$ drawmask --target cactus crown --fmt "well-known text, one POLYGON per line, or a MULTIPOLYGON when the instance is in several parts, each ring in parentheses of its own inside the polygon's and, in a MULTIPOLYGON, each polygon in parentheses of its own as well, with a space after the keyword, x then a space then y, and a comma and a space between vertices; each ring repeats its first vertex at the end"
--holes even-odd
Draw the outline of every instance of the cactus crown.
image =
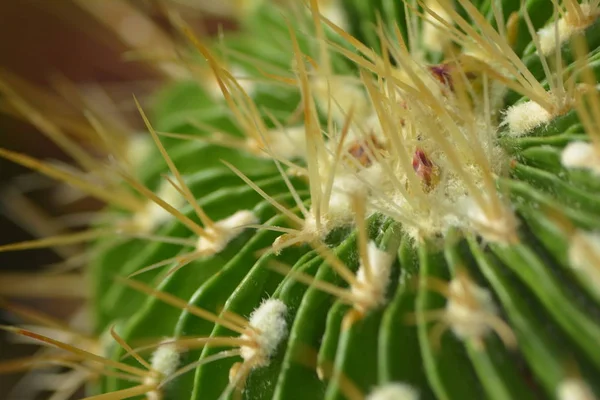
POLYGON ((6 329, 60 348, 11 365, 21 368, 51 361, 81 375, 72 388, 87 382, 93 399, 115 399, 144 396, 150 399, 478 399, 591 399, 599 395, 600 337, 600 182, 600 97, 596 80, 600 1, 390 0, 310 0, 308 4, 247 1, 236 6, 242 29, 209 44, 196 38, 177 14, 170 17, 191 44, 180 53, 188 79, 170 84, 159 94, 150 119, 135 100, 148 131, 123 148, 99 117, 88 114, 90 123, 113 155, 107 164, 96 161, 72 143, 57 125, 35 109, 6 83, 0 81, 7 100, 70 152, 83 171, 72 171, 0 148, 0 155, 64 182, 109 204, 105 216, 87 231, 0 248, 4 251, 91 241, 86 272, 93 289, 89 307, 94 317, 93 340, 56 325, 47 318, 13 305, 6 307, 41 326, 6 329))

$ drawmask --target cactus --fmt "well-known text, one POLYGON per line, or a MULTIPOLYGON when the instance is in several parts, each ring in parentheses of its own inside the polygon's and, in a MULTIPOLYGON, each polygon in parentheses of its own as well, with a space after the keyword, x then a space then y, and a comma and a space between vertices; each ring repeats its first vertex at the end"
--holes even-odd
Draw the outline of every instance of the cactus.
MULTIPOLYGON (((114 158, 97 172, 99 184, 18 153, 0 150, 2 156, 68 183, 108 203, 106 216, 87 232, 64 236, 51 243, 92 242, 87 273, 92 292, 89 308, 94 318, 94 341, 59 340, 28 328, 4 328, 60 348, 48 358, 66 360, 90 373, 81 379, 94 399, 118 399, 141 396, 151 399, 480 399, 590 399, 600 396, 600 351, 600 248, 599 145, 600 101, 596 83, 600 1, 578 1, 392 0, 310 0, 310 4, 247 2, 240 9, 241 28, 209 44, 194 37, 181 19, 172 17, 194 49, 184 55, 195 79, 176 82, 161 90, 149 118, 137 103, 149 132, 123 152, 113 143, 114 158)), ((43 319, 34 312, 9 305, 10 309, 38 323, 43 319)), ((38 241, 4 248, 10 250, 48 245, 38 241)))

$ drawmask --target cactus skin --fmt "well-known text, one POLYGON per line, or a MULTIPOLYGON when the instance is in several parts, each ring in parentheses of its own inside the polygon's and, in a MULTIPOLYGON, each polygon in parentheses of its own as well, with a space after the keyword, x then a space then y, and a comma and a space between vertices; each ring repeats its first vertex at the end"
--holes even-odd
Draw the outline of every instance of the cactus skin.
MULTIPOLYGON (((528 101, 518 90, 505 90, 495 114, 498 132, 492 143, 503 152, 493 177, 501 200, 516 217, 518 240, 498 240, 484 230, 463 225, 445 226, 442 232, 418 234, 392 213, 369 208, 364 234, 392 259, 384 304, 356 316, 357 305, 299 281, 299 272, 342 288, 349 286, 311 242, 263 253, 282 234, 266 229, 246 229, 233 237, 216 254, 200 257, 165 277, 175 262, 130 278, 171 295, 216 314, 235 313, 246 318, 267 298, 280 300, 286 307, 286 334, 266 364, 253 368, 243 380, 243 399, 343 399, 379 398, 373 388, 402 383, 401 398, 478 399, 586 398, 566 396, 578 390, 600 398, 600 352, 596 351, 600 332, 599 247, 590 234, 600 229, 599 177, 592 170, 567 168, 561 158, 564 147, 594 135, 574 107, 521 134, 500 123, 508 108, 528 101), (574 265, 575 239, 585 242, 590 237, 590 254, 580 264, 596 264, 596 270, 574 265), (271 266, 273 259, 292 267, 287 277, 271 266), (431 310, 446 309, 445 315, 431 320, 431 310), (489 324, 480 322, 492 314, 495 319, 489 324)), ((100 239, 90 266, 96 334, 105 334, 113 325, 127 343, 167 338, 232 336, 231 329, 164 302, 160 296, 113 279, 115 275, 126 277, 150 265, 191 251, 189 247, 140 239, 100 239)), ((241 33, 226 35, 223 46, 215 44, 208 56, 228 57, 250 77, 260 78, 247 92, 269 128, 276 127, 269 115, 283 125, 294 113, 303 96, 295 43, 315 63, 323 62, 319 38, 309 12, 301 7, 281 8, 261 4, 244 14, 241 33), (272 77, 283 74, 292 84, 272 77)), ((225 159, 281 204, 295 204, 290 190, 272 160, 246 149, 229 148, 207 141, 159 137, 200 207, 215 222, 247 209, 265 226, 292 226, 287 218, 221 162, 225 159)), ((151 117, 155 131, 184 133, 206 138, 210 132, 189 123, 194 120, 240 139, 250 136, 225 99, 210 93, 210 86, 194 81, 175 83, 159 94, 151 117)), ((527 14, 536 32, 549 24, 554 15, 550 2, 539 0, 518 1, 474 1, 469 2, 494 26, 498 25, 494 8, 501 4, 500 13, 513 29, 512 50, 547 89, 545 72, 527 26, 527 14)), ((347 32, 379 54, 383 49, 376 28, 380 16, 387 33, 397 29, 406 39, 413 2, 348 0, 319 3, 337 5, 345 17, 347 32)), ((205 363, 147 394, 148 398, 181 399, 219 399, 228 384, 240 356, 205 363)), ((360 228, 351 220, 328 231, 323 242, 355 273, 360 265, 360 228)), ((335 76, 358 76, 361 68, 342 51, 358 54, 351 41, 323 23, 324 34, 339 48, 328 53, 335 76)), ((157 147, 136 168, 136 178, 156 193, 169 170, 157 147)), ((421 150, 412 162, 426 194, 445 184, 444 169, 421 150)), ((589 50, 584 63, 595 76, 599 29, 595 12, 575 36, 584 35, 589 50)), ((178 218, 172 218, 152 232, 157 235, 197 240, 178 218)), ((223 348, 208 346, 180 353, 180 367, 215 355, 223 348)), ((431 45, 416 44, 421 62, 441 68, 446 57, 431 45)), ((111 393, 131 387, 132 382, 106 375, 92 391, 111 393)), ((311 208, 311 187, 306 178, 287 174, 300 199, 311 208)), ((578 62, 569 42, 559 48, 567 71, 578 62)), ((121 346, 111 346, 104 353, 115 361, 127 354, 121 346)), ((467 7, 456 1, 457 15, 474 17, 467 7)), ((180 207, 182 214, 196 220, 193 206, 180 207)), ((301 157, 287 160, 306 168, 307 160, 301 157)), ((327 113, 320 110, 321 128, 327 129, 327 113)), ((442 87, 457 75, 442 75, 442 87)), ((417 33, 428 24, 418 19, 417 33)), ((130 356, 124 363, 139 366, 130 356)), ((351 109, 357 119, 362 110, 351 109)), ((336 129, 342 131, 343 117, 336 129)))
MULTIPOLYGON (((423 398, 460 399, 487 397, 493 399, 554 397, 563 381, 573 377, 568 365, 573 361, 594 392, 599 390, 593 377, 600 368, 595 345, 600 332, 597 301, 575 279, 565 256, 568 240, 539 207, 557 203, 576 225, 597 230, 599 203, 593 192, 582 188, 558 162, 559 149, 579 133, 576 118, 568 114, 544 128, 514 140, 500 133, 499 138, 518 164, 498 183, 506 185, 520 219, 519 244, 481 246, 473 234, 447 234, 442 247, 424 240, 418 244, 402 233, 402 225, 376 213, 369 221, 369 235, 381 248, 398 249, 385 308, 373 311, 349 327, 341 324, 349 306, 332 296, 266 268, 271 254, 256 258, 254 252, 270 245, 279 234, 267 231, 245 231, 218 254, 191 263, 163 280, 157 288, 210 311, 225 310, 248 316, 266 296, 282 300, 288 307, 289 341, 280 345, 268 366, 254 370, 245 381, 245 399, 344 398, 344 386, 338 377, 345 376, 365 394, 376 386, 399 381, 416 388, 423 398), (416 290, 410 277, 451 279, 461 265, 478 284, 494 294, 494 300, 518 340, 518 350, 507 349, 495 334, 486 335, 482 346, 446 332, 438 348, 432 343, 423 311, 443 306, 444 300, 423 286, 416 290), (407 324, 405 315, 417 311, 417 324, 407 324), (311 351, 318 357, 315 365, 305 365, 311 351), (563 142, 551 143, 554 138, 562 137, 563 142)), ((165 305, 159 300, 110 282, 110 273, 128 274, 182 251, 177 246, 132 240, 104 251, 94 262, 98 333, 115 321, 126 320, 120 332, 128 343, 144 338, 191 336, 219 336, 227 333, 227 329, 165 305)), ((262 222, 274 225, 285 223, 267 202, 240 181, 236 181, 218 159, 225 159, 247 175, 269 194, 292 202, 287 188, 271 162, 201 142, 179 142, 168 139, 164 143, 197 200, 214 221, 222 219, 241 209, 253 210, 262 222)), ((185 120, 189 116, 228 132, 236 131, 222 100, 211 101, 196 83, 182 83, 165 91, 156 108, 154 125, 160 131, 190 132, 185 120)), ((287 38, 285 23, 273 10, 260 8, 245 20, 250 35, 225 39, 228 46, 288 69, 294 55, 268 43, 269 37, 287 38)), ((164 393, 166 399, 210 399, 219 397, 228 382, 228 371, 236 359, 226 359, 203 365, 169 383, 164 393)), ((376 12, 381 12, 390 28, 395 21, 403 28, 404 10, 397 3, 385 1, 366 7, 367 2, 346 2, 343 7, 349 18, 349 32, 377 50, 380 43, 373 35, 376 12)), ((308 245, 285 249, 277 259, 321 280, 344 284, 308 245)), ((299 100, 298 89, 257 84, 251 95, 256 105, 276 111, 281 120, 293 112, 299 100)), ((352 268, 356 268, 356 237, 345 226, 332 232, 326 242, 352 268)), ((519 36, 514 49, 532 70, 539 61, 531 50, 521 14, 519 36)), ((139 178, 153 188, 166 165, 149 156, 139 178)), ((538 30, 552 16, 550 7, 531 0, 525 4, 538 30)), ((203 359, 218 351, 210 347, 182 354, 181 364, 203 359)), ((353 74, 355 67, 342 56, 332 56, 336 74, 353 74)), ((159 229, 161 235, 180 236, 181 224, 176 220, 159 229)), ((108 392, 125 388, 131 384, 107 377, 103 388, 108 392)), ((517 1, 502 3, 505 18, 518 9, 517 1)), ((303 50, 316 57, 313 44, 299 36, 303 50)), ((296 179, 295 188, 307 199, 307 185, 296 179)), ((140 281, 151 282, 157 272, 138 275, 140 281)), ((505 107, 519 100, 511 91, 506 97, 505 107)), ((478 6, 493 18, 488 1, 478 6)), ((592 39, 597 26, 593 25, 585 31, 592 39)), ((123 350, 116 348, 112 359, 122 356, 123 350)), ((242 67, 253 74, 251 62, 242 67)), ((440 55, 428 54, 433 62, 440 55)))

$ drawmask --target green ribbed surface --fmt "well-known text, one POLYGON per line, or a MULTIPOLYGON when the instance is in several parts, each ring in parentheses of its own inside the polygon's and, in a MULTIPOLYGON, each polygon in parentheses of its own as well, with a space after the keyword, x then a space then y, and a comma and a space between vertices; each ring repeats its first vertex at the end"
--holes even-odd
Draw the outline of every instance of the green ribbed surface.
MULTIPOLYGON (((575 226, 587 229, 600 229, 600 181, 586 172, 565 170, 560 163, 560 152, 569 142, 587 138, 574 111, 523 137, 513 138, 501 132, 498 140, 513 158, 509 177, 498 180, 500 188, 511 198, 520 220, 520 245, 483 247, 479 239, 469 235, 448 240, 442 247, 425 242, 417 246, 402 233, 402 226, 378 214, 369 219, 370 237, 382 248, 397 249, 398 259, 394 264, 387 307, 370 314, 344 332, 340 324, 348 307, 331 296, 266 268, 272 257, 321 280, 343 285, 341 278, 306 245, 287 249, 277 256, 270 253, 257 257, 256 252, 272 244, 278 233, 248 230, 231 242, 223 252, 191 263, 161 282, 159 289, 213 312, 228 310, 247 317, 267 296, 283 300, 288 307, 289 339, 279 347, 269 366, 252 372, 247 380, 244 399, 343 399, 336 377, 341 373, 366 394, 376 384, 403 381, 419 389, 423 398, 456 399, 524 399, 553 398, 557 383, 570 376, 569 364, 575 362, 593 390, 600 396, 600 351, 600 297, 590 282, 571 270, 567 256, 568 239, 543 211, 547 206, 559 209, 575 226), (438 349, 429 339, 430 325, 422 317, 424 311, 444 307, 444 298, 423 288, 416 291, 413 278, 435 277, 447 280, 455 276, 457 264, 463 266, 476 283, 492 291, 501 316, 512 328, 518 340, 518 350, 509 351, 495 335, 486 336, 484 352, 446 332, 438 349), (316 368, 333 368, 333 373, 320 380, 316 368), (407 323, 405 316, 416 312, 417 324, 407 323), (313 366, 301 361, 313 358, 313 366)), ((95 306, 98 333, 117 320, 122 323, 120 332, 129 344, 145 338, 228 335, 232 332, 112 281, 114 274, 125 276, 153 263, 187 251, 176 245, 121 239, 99 252, 94 261, 95 306)), ((272 196, 290 205, 294 202, 272 161, 206 143, 165 139, 164 144, 197 200, 211 218, 219 220, 241 209, 253 210, 263 224, 285 225, 274 209, 219 161, 228 160, 272 196)), ((241 136, 224 101, 210 99, 196 83, 182 82, 162 91, 154 111, 153 126, 163 131, 205 134, 189 124, 191 118, 241 136)), ((280 10, 270 6, 245 21, 243 35, 225 36, 225 47, 288 70, 292 62, 291 42, 280 10)), ((229 367, 239 359, 227 359, 204 365, 170 383, 165 392, 167 400, 217 400, 228 382, 229 367)), ((344 1, 352 35, 378 51, 380 45, 373 27, 379 13, 388 27, 398 24, 405 35, 403 4, 395 0, 344 1)), ((258 107, 283 120, 292 113, 301 97, 295 88, 260 83, 252 96, 258 107)), ((350 229, 337 229, 326 242, 352 270, 358 267, 356 238, 350 229)), ((545 79, 522 17, 516 49, 538 80, 545 79)), ((156 152, 140 170, 140 179, 154 190, 167 167, 156 152)), ((553 14, 548 0, 530 0, 525 3, 536 29, 542 28, 553 14)), ((300 45, 306 54, 315 54, 316 45, 310 36, 310 20, 296 25, 300 45)), ((586 30, 592 68, 596 74, 600 28, 597 23, 586 30)), ((174 221, 160 228, 156 234, 175 237, 191 236, 187 228, 174 221)), ((220 349, 207 348, 182 354, 182 365, 211 355, 220 349)), ((354 74, 356 67, 336 54, 332 60, 336 73, 354 74)), ((108 377, 102 385, 108 391, 125 388, 131 384, 108 377)), ((167 267, 134 277, 150 285, 167 267)), ((504 18, 520 8, 520 1, 502 1, 504 18)), ((489 19, 493 20, 490 1, 472 1, 489 19)), ((291 179, 304 199, 309 198, 305 181, 291 179)), ((255 75, 250 58, 239 57, 239 64, 255 75)), ((512 91, 505 97, 505 107, 522 100, 512 91)), ((563 47, 564 60, 571 62, 570 48, 563 47)), ((189 206, 182 211, 194 220, 193 210, 189 206)), ((124 352, 116 348, 112 357, 117 360, 124 352)), ((440 55, 430 54, 432 62, 440 55)))

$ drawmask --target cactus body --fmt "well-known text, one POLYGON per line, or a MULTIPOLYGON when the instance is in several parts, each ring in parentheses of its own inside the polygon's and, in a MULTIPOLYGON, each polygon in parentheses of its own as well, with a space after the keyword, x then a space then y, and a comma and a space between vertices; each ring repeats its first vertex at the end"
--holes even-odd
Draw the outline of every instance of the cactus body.
MULTIPOLYGON (((154 146, 125 179, 150 205, 134 213, 121 213, 127 235, 98 239, 90 266, 96 334, 103 335, 112 328, 128 344, 154 342, 151 366, 141 385, 108 373, 90 391, 167 399, 218 399, 239 395, 246 399, 533 399, 537 398, 586 399, 599 395, 600 339, 600 196, 599 98, 596 85, 599 34, 597 2, 566 0, 559 6, 548 1, 311 1, 309 6, 260 4, 245 9, 240 32, 228 34, 213 46, 195 43, 210 72, 206 80, 174 83, 158 94, 146 139, 154 146), (151 199, 143 187, 165 200, 151 199), (180 137, 155 132, 182 132, 180 137), (152 240, 149 235, 177 240, 152 240)), ((105 358, 140 367, 124 347, 113 344, 102 349, 105 358)))

